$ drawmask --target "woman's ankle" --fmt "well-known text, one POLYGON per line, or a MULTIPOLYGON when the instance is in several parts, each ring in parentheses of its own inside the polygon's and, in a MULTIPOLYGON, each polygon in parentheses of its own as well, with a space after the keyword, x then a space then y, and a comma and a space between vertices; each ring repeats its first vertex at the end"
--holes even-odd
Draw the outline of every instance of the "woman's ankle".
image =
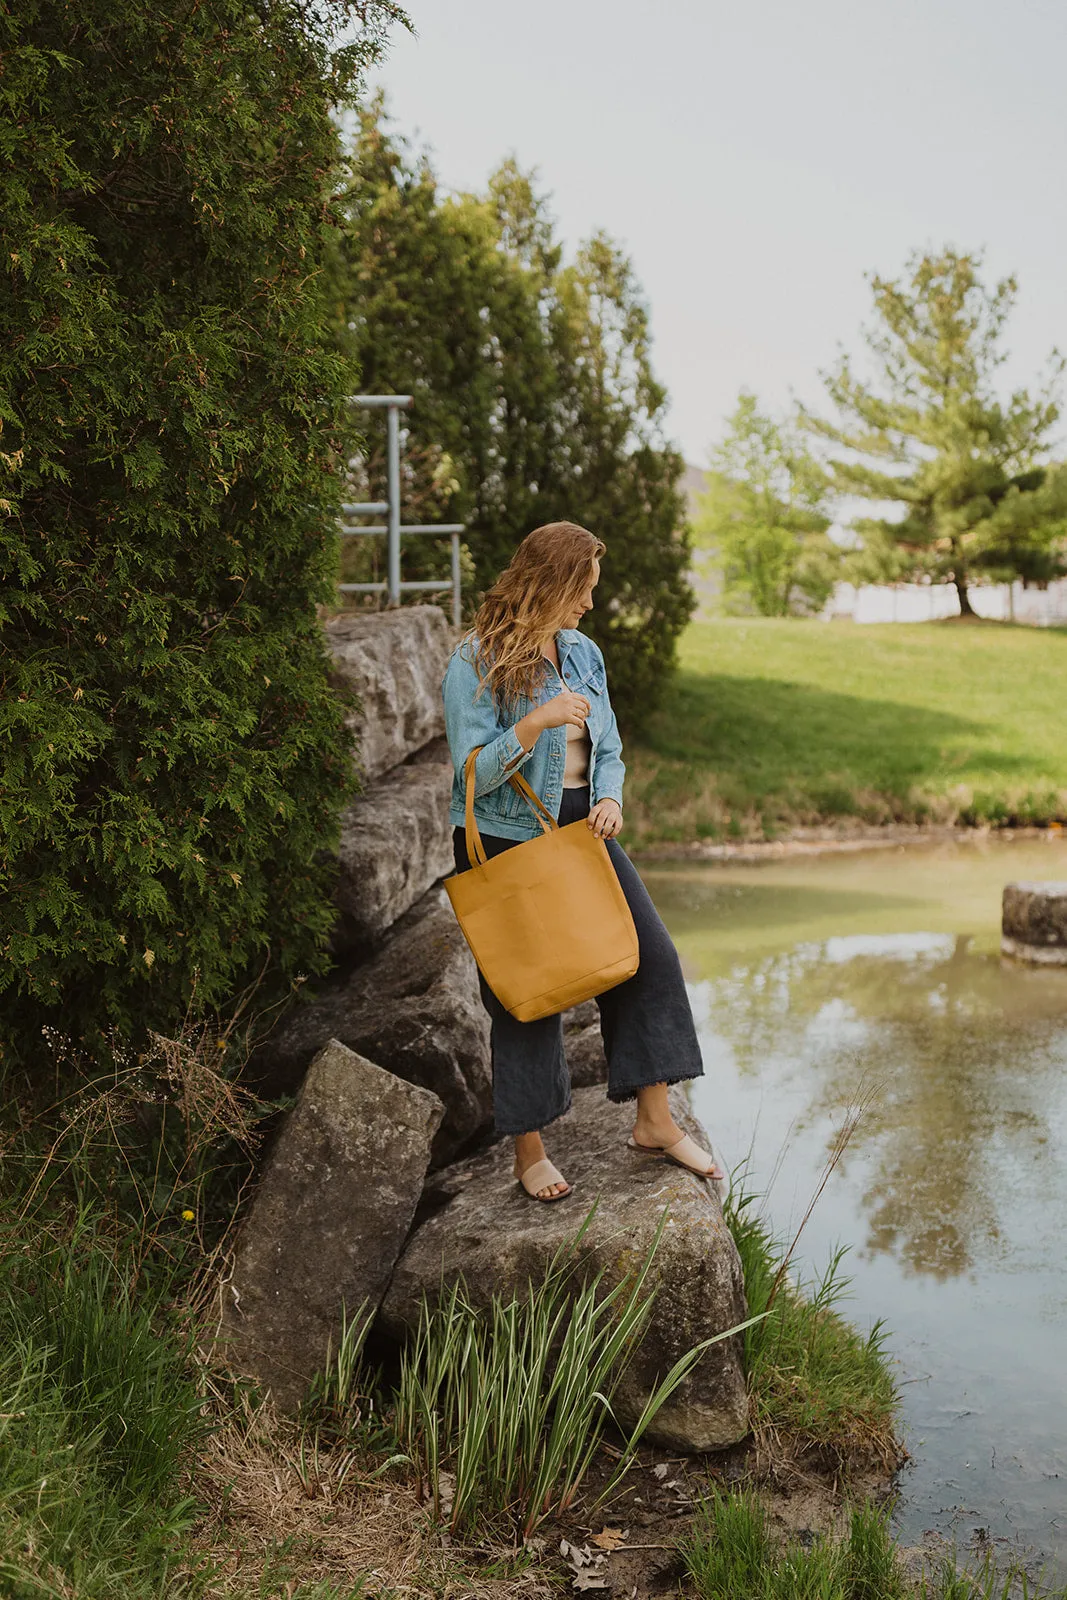
POLYGON ((672 1116, 667 1093, 667 1085, 663 1083, 645 1087, 638 1091, 634 1128, 635 1135, 639 1142, 660 1143, 673 1142, 682 1136, 672 1116))
POLYGON ((514 1145, 516 1163, 525 1168, 546 1156, 540 1131, 515 1136, 514 1145))

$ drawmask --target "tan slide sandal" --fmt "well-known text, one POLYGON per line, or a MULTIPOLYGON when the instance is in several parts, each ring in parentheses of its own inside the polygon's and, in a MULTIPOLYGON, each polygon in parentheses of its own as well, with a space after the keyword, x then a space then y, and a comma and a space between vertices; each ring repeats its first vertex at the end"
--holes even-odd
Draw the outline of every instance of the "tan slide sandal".
POLYGON ((714 1181, 723 1180, 726 1175, 707 1151, 703 1150, 688 1134, 669 1147, 650 1147, 639 1144, 631 1135, 626 1142, 630 1148, 645 1154, 660 1155, 700 1177, 714 1181))
POLYGON ((514 1175, 530 1197, 543 1203, 549 1203, 564 1199, 573 1191, 570 1185, 561 1193, 542 1198, 537 1191, 555 1184, 567 1184, 566 1180, 550 1160, 546 1158, 536 1162, 521 1172, 516 1164, 514 1175))

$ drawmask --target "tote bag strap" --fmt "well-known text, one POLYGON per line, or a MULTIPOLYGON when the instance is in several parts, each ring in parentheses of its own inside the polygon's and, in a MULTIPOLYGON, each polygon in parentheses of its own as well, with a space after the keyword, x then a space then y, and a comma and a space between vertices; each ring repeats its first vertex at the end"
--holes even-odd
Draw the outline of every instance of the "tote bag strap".
MULTIPOLYGON (((475 763, 482 746, 474 748, 468 756, 465 765, 465 786, 466 792, 465 823, 468 853, 475 864, 482 867, 486 864, 487 858, 474 815, 475 763)), ((533 810, 544 833, 558 829, 558 823, 525 779, 518 774, 512 774, 508 781, 533 810)))

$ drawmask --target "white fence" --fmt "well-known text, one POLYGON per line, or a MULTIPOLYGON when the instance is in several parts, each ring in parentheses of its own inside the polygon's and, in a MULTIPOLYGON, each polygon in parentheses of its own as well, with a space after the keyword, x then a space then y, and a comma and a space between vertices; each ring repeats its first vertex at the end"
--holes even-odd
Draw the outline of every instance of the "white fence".
MULTIPOLYGON (((823 619, 848 618, 857 623, 918 622, 938 620, 960 614, 958 598, 954 585, 945 584, 881 586, 840 583, 822 613, 823 619)), ((1025 588, 1020 581, 1012 585, 977 585, 968 589, 972 609, 980 616, 996 620, 1010 620, 1040 626, 1067 624, 1067 580, 1061 580, 1043 589, 1025 588)))

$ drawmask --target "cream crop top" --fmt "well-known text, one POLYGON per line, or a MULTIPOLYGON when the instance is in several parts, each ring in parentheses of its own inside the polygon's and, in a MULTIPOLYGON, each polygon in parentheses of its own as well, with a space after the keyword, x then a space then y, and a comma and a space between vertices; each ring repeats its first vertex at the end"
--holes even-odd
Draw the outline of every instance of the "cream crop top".
POLYGON ((587 785, 589 781, 589 768, 592 749, 590 736, 586 727, 566 724, 566 755, 563 782, 563 788, 574 788, 587 785))

